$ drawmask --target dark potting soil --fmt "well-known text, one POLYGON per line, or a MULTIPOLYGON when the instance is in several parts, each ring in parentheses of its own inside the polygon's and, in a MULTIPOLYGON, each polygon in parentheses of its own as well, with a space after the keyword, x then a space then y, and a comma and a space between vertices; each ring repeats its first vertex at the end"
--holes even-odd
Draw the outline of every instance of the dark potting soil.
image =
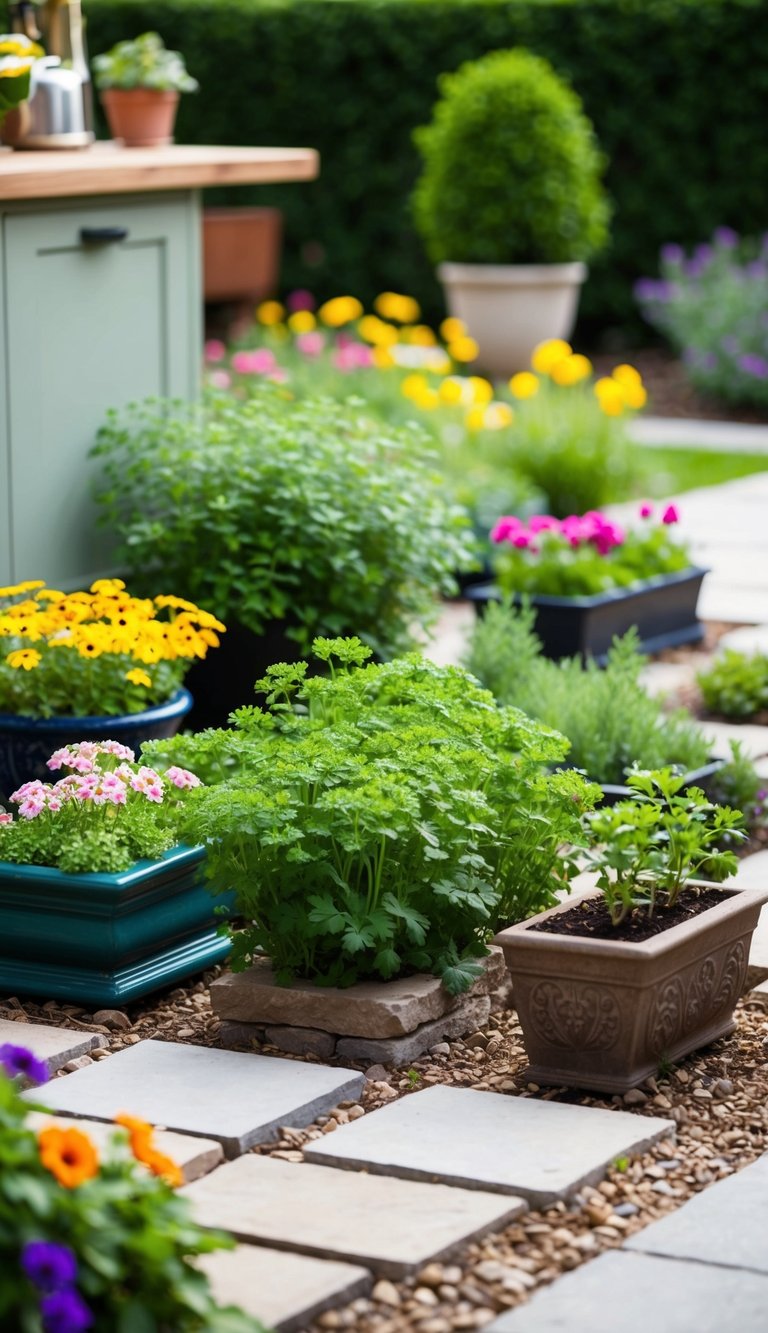
POLYGON ((612 925, 607 907, 602 898, 589 898, 575 905, 566 911, 529 926, 528 929, 553 934, 611 940, 618 942, 641 942, 696 916, 721 902, 727 896, 721 889, 714 888, 701 891, 694 889, 684 889, 673 908, 657 905, 653 915, 650 919, 645 910, 637 908, 617 927, 612 925))

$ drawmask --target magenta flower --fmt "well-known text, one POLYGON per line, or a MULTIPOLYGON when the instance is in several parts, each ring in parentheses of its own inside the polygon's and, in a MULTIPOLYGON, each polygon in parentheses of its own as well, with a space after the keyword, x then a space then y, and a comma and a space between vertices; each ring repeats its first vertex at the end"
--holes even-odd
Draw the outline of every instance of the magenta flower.
POLYGON ((260 348, 250 351, 238 351, 232 357, 232 368, 239 374, 250 374, 265 375, 274 371, 277 367, 277 361, 273 352, 267 348, 260 348))
POLYGON ((490 533, 490 537, 493 542, 498 544, 509 539, 512 534, 516 532, 523 526, 520 519, 514 516, 504 516, 499 519, 490 533))
POLYGON ((171 766, 166 771, 165 777, 175 786, 181 790, 194 788, 202 785, 200 780, 195 774, 188 770, 175 766, 171 766))
POLYGON ((297 289, 289 294, 286 299, 286 308, 293 313, 300 311, 314 311, 316 304, 315 298, 312 293, 305 289, 297 289))
POLYGON ((653 505, 648 502, 644 502, 640 507, 639 512, 640 516, 644 519, 652 517, 654 510, 653 505))
POLYGON ((47 1293, 72 1286, 76 1282, 78 1268, 75 1253, 67 1246, 47 1241, 31 1241, 25 1245, 21 1255, 21 1268, 31 1283, 39 1290, 47 1293))
POLYGON ((664 510, 662 514, 662 523, 666 525, 671 525, 679 522, 679 512, 677 508, 674 504, 669 504, 664 510))
POLYGON ((33 1084, 45 1084, 48 1080, 48 1070, 45 1062, 37 1058, 28 1048, 6 1043, 0 1046, 0 1066, 10 1078, 21 1077, 33 1084))
POLYGON ((558 530, 560 526, 558 520, 550 515, 544 514, 532 516, 528 523, 528 528, 531 533, 537 533, 549 530, 558 530))
POLYGON ((204 348, 204 357, 207 364, 214 364, 222 361, 226 355, 226 346, 220 339, 213 339, 206 342, 204 348))
POLYGON ((522 529, 516 532, 510 539, 513 546, 518 549, 526 549, 530 548, 532 544, 530 535, 526 530, 522 529))

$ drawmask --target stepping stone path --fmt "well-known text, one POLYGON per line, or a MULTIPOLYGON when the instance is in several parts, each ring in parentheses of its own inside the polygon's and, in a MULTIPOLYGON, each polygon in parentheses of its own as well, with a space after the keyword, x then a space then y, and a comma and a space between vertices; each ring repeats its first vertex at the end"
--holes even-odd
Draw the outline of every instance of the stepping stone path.
POLYGON ((50 1075, 73 1060, 87 1054, 93 1049, 104 1046, 105 1038, 99 1035, 72 1031, 51 1026, 4 1020, 0 1020, 0 1046, 8 1043, 29 1049, 39 1059, 46 1063, 50 1075))
POLYGON ((203 1047, 146 1040, 114 1055, 109 1059, 55 1081, 46 1087, 46 1102, 51 1109, 69 1116, 108 1120, 123 1111, 176 1131, 218 1140, 229 1158, 276 1137, 279 1126, 303 1127, 344 1099, 356 1100, 365 1082, 362 1073, 252 1054, 228 1052, 203 1047))
POLYGON ((417 1180, 439 1180, 458 1186, 520 1195, 535 1207, 544 1207, 573 1195, 582 1185, 598 1181, 614 1158, 641 1151, 661 1138, 675 1138, 675 1123, 669 1120, 474 1090, 437 1086, 400 1099, 305 1147, 306 1160, 417 1180))
POLYGON ((754 1273, 619 1251, 605 1254, 555 1282, 552 1286, 536 1294, 531 1301, 485 1326, 486 1333, 652 1333, 765 1333, 768 1315, 768 1278, 754 1273))
POLYGON ((222 1251, 200 1258, 198 1265, 209 1277, 215 1298, 222 1304, 235 1304, 276 1333, 298 1333, 314 1318, 328 1308, 342 1305, 368 1293, 373 1283, 372 1274, 364 1268, 343 1263, 325 1261, 270 1249, 242 1245, 231 1251, 222 1251))
POLYGON ((322 1166, 289 1163, 265 1156, 248 1155, 223 1167, 183 1191, 193 1204, 197 1221, 207 1227, 229 1229, 238 1239, 324 1258, 340 1259, 364 1265, 382 1276, 400 1278, 417 1271, 427 1262, 447 1257, 463 1245, 505 1225, 525 1211, 523 1199, 493 1193, 338 1171, 322 1166))
MULTIPOLYGON (((185 1183, 189 1183, 208 1173, 223 1162, 224 1156, 221 1144, 215 1140, 179 1134, 170 1131, 158 1130, 154 1136, 154 1144, 159 1151, 173 1160, 182 1171, 185 1183)), ((41 1113, 35 1113, 27 1117, 27 1125, 37 1132, 49 1126, 64 1128, 75 1127, 90 1137, 101 1155, 109 1151, 110 1140, 117 1130, 116 1126, 102 1122, 51 1116, 41 1113)), ((44 1089, 38 1096, 38 1100, 45 1100, 47 1094, 44 1089)))

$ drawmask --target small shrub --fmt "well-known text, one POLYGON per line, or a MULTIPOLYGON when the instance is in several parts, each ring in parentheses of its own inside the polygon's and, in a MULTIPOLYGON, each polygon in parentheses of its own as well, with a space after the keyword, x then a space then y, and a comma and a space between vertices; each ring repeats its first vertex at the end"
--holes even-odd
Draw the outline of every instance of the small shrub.
POLYGON ((256 387, 245 402, 214 392, 196 406, 150 402, 110 416, 94 451, 103 460, 106 483, 99 494, 106 524, 123 539, 122 554, 137 581, 165 577, 187 596, 261 633, 270 620, 287 621, 289 634, 306 650, 317 632, 336 634, 357 624, 364 639, 383 657, 411 644, 414 625, 434 618, 437 593, 455 591, 451 572, 472 560, 473 545, 466 513, 445 499, 440 479, 431 471, 431 456, 417 427, 394 428, 370 419, 355 403, 340 405, 324 400, 295 401, 276 385, 256 387))
POLYGON ((439 79, 441 98, 434 108, 432 122, 413 135, 425 165, 413 197, 415 222, 432 260, 488 264, 553 263, 587 258, 605 245, 608 235, 609 206, 601 182, 605 164, 579 98, 545 60, 520 49, 493 52, 439 79))
POLYGON ((641 279, 634 290, 646 319, 665 334, 682 358, 691 381, 699 388, 728 401, 768 406, 768 233, 759 241, 742 240, 728 227, 717 228, 710 244, 700 244, 689 258, 679 245, 666 245, 661 252, 661 280, 641 279))
POLYGON ((752 761, 744 751, 740 741, 731 741, 731 758, 713 775, 708 784, 712 800, 719 804, 729 806, 742 811, 748 831, 754 832, 768 825, 768 791, 765 787, 765 780, 759 776, 752 761))
POLYGON ((467 667, 501 704, 514 706, 565 735, 571 744, 567 760, 598 782, 621 785, 634 765, 645 769, 674 764, 684 772, 691 772, 708 762, 708 744, 685 711, 665 716, 659 701, 646 693, 639 679, 644 659, 637 652, 638 639, 634 630, 612 645, 604 671, 590 661, 583 666, 578 658, 554 662, 540 656, 540 644, 533 631, 534 611, 525 606, 517 610, 507 604, 491 604, 475 627, 467 659, 467 667))
POLYGON ((467 988, 478 972, 476 962, 499 923, 522 919, 549 905, 570 858, 561 859, 561 846, 579 841, 579 816, 595 794, 574 771, 547 776, 543 765, 560 762, 567 748, 562 737, 514 709, 502 708, 461 669, 438 667, 414 654, 383 665, 363 665, 369 653, 356 639, 331 641, 316 640, 315 655, 330 665, 331 675, 306 678, 307 664, 273 666, 257 687, 266 693, 267 713, 252 707, 236 711, 236 732, 212 731, 149 745, 145 751, 158 762, 193 762, 211 785, 191 793, 185 824, 189 836, 206 844, 211 878, 234 888, 246 926, 234 939, 233 966, 244 967, 261 948, 271 957, 279 982, 299 976, 339 986, 373 975, 386 979, 422 970, 435 972, 453 994, 467 988))
POLYGON ((729 649, 716 657, 711 667, 696 677, 708 712, 744 720, 768 709, 768 656, 760 654, 748 655, 729 649))

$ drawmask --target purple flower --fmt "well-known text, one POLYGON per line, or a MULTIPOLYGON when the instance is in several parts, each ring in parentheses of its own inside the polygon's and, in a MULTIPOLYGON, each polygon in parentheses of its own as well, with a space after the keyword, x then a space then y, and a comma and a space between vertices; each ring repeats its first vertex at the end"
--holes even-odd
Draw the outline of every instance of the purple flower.
POLYGON ((727 226, 716 227, 713 237, 714 244, 723 249, 733 249, 737 247, 739 242, 739 236, 733 229, 727 226))
POLYGON ((761 259, 756 259, 749 262, 745 267, 743 271, 747 277, 752 278, 763 279, 766 274, 766 269, 765 262, 761 259))
POLYGON ((671 265, 678 265, 684 260, 684 252, 681 246, 675 243, 668 243, 661 247, 661 259, 664 264, 671 265))
POLYGON ((73 1290, 61 1290, 48 1295, 42 1300, 40 1308, 44 1333, 81 1333, 92 1326, 94 1321, 92 1313, 79 1294, 73 1290))
POLYGON ((634 284, 634 295, 640 303, 668 300, 670 293, 670 283, 650 278, 641 278, 634 284))
POLYGON ((286 299, 286 306, 291 312, 306 311, 314 311, 316 304, 315 298, 312 293, 305 289, 298 289, 291 292, 286 299))
POLYGON ((21 1077, 34 1084, 39 1085, 48 1082, 48 1071, 45 1062, 38 1059, 31 1051, 24 1047, 6 1043, 0 1046, 0 1064, 10 1078, 21 1077))
POLYGON ((768 379, 768 360, 758 354, 746 353, 738 357, 738 365, 745 373, 762 380, 768 379))
POLYGON ((44 1292, 48 1293, 72 1286, 77 1278, 77 1260, 73 1251, 68 1247, 55 1242, 41 1241, 33 1241, 26 1244, 21 1254, 21 1266, 23 1271, 35 1287, 44 1292))

